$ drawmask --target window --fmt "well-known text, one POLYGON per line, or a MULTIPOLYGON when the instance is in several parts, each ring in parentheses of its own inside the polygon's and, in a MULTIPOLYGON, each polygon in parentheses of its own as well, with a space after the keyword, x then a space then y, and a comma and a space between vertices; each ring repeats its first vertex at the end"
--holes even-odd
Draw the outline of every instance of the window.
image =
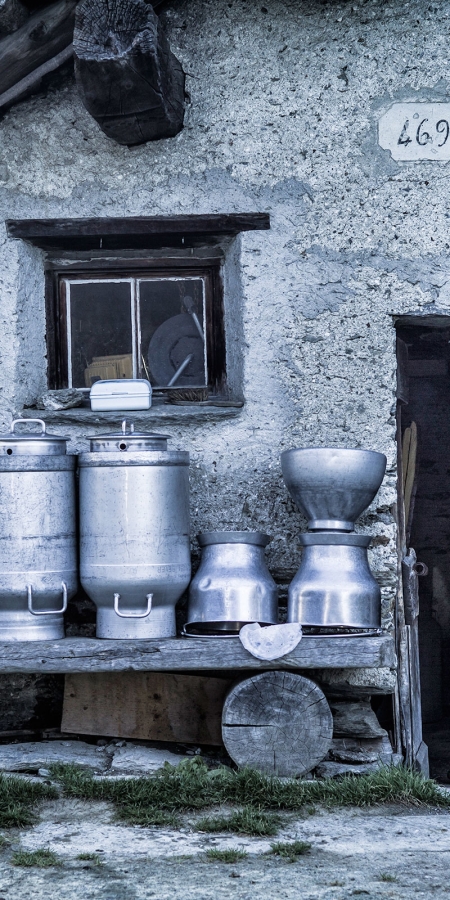
POLYGON ((60 322, 62 342, 61 372, 65 385, 88 391, 97 380, 116 378, 145 378, 162 391, 175 388, 212 388, 210 376, 215 349, 208 346, 207 335, 211 328, 211 301, 213 293, 213 279, 209 271, 194 273, 184 272, 172 274, 164 272, 125 277, 59 277, 60 322))
POLYGON ((129 261, 125 269, 123 260, 109 261, 110 271, 90 269, 81 262, 62 269, 50 264, 48 308, 54 323, 47 336, 49 364, 49 388, 75 387, 87 392, 97 380, 122 378, 147 378, 156 392, 165 396, 170 391, 188 390, 193 400, 212 395, 224 395, 226 386, 224 330, 222 296, 221 257, 206 261, 180 258, 174 268, 174 260, 148 259, 145 266, 137 260, 129 261))
POLYGON ((189 400, 240 395, 242 382, 237 337, 240 333, 239 275, 229 275, 235 263, 233 241, 240 232, 270 229, 268 213, 248 213, 149 217, 64 219, 28 219, 6 220, 8 237, 27 241, 42 250, 46 274, 46 328, 48 384, 51 389, 75 387, 87 392, 98 379, 142 377, 149 379, 155 391, 167 398, 170 393, 185 391, 189 400), (221 271, 228 266, 228 274, 227 309, 225 313, 221 271), (226 371, 226 333, 229 339, 230 373, 226 371))

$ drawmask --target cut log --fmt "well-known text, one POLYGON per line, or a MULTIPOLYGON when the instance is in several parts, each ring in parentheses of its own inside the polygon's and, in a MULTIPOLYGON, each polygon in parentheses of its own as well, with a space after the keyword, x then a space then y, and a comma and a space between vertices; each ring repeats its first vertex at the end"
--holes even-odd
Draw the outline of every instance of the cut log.
POLYGON ((5 92, 49 60, 58 55, 70 45, 72 41, 76 0, 60 0, 30 17, 23 26, 12 34, 0 40, 0 95, 5 92))
POLYGON ((27 20, 29 13, 25 6, 18 0, 0 0, 0 36, 10 34, 18 29, 27 20))
POLYGON ((86 108, 100 126, 106 135, 121 144, 132 145, 176 135, 183 127, 184 107, 184 75, 181 65, 171 51, 158 18, 151 6, 142 0, 82 0, 77 7, 74 40, 75 72, 81 97, 86 108))
POLYGON ((288 777, 297 777, 310 772, 326 755, 331 746, 333 725, 331 712, 324 695, 315 683, 297 674, 279 671, 261 673, 239 683, 232 688, 225 701, 222 717, 222 735, 225 746, 232 759, 241 767, 248 766, 266 774, 288 777))

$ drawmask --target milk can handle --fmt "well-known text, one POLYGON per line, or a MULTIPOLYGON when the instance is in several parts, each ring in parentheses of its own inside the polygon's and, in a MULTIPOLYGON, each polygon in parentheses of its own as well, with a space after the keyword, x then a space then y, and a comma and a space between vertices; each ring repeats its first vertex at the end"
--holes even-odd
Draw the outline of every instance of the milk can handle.
POLYGON ((66 613, 68 603, 67 588, 66 583, 62 582, 63 602, 62 608, 58 610, 39 610, 33 609, 32 584, 27 584, 28 608, 29 612, 36 616, 55 615, 66 613))
POLYGON ((10 432, 14 434, 15 432, 15 425, 21 423, 25 424, 34 423, 39 423, 41 426, 41 434, 46 434, 46 423, 42 420, 38 418, 31 418, 27 419, 19 418, 14 420, 11 424, 10 428, 10 432))
POLYGON ((127 613, 119 611, 119 606, 120 594, 115 592, 114 597, 114 611, 119 617, 126 618, 139 619, 148 617, 151 611, 152 607, 152 601, 153 595, 151 594, 146 595, 147 603, 147 607, 145 613, 127 613))

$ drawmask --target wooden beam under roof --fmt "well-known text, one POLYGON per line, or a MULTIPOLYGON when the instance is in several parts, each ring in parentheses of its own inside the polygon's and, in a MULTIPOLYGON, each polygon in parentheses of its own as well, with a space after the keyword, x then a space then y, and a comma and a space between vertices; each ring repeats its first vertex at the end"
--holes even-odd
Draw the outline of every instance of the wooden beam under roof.
POLYGON ((42 65, 68 47, 72 43, 76 0, 59 0, 30 17, 23 26, 0 41, 0 95, 4 93, 42 65))
MULTIPOLYGON (((29 18, 22 27, 0 40, 0 113, 38 88, 43 78, 51 72, 55 71, 71 59, 73 55, 72 41, 77 0, 59 0, 45 6, 29 18)), ((156 12, 161 9, 166 0, 157 0, 152 4, 156 12)))

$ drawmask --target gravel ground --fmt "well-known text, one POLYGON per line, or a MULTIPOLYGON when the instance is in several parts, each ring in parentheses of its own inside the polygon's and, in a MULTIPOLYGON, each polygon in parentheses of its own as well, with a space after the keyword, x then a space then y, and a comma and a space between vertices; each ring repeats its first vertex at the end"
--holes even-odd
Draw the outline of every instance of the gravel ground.
POLYGON ((204 835, 192 830, 194 818, 186 818, 181 830, 132 827, 114 823, 112 809, 106 804, 62 800, 43 806, 39 823, 28 830, 4 832, 9 841, 0 852, 0 900, 35 900, 39 898, 114 900, 145 900, 154 896, 158 900, 244 900, 261 897, 341 900, 355 896, 374 898, 448 897, 450 893, 450 814, 446 812, 398 807, 384 807, 363 811, 356 809, 328 812, 321 809, 302 818, 287 815, 276 840, 302 839, 311 843, 311 851, 293 864, 267 854, 272 839, 222 835, 204 835), (59 856, 60 865, 46 869, 17 867, 12 864, 13 852, 19 849, 51 849, 59 856), (247 858, 235 864, 208 862, 204 851, 212 847, 222 849, 235 847, 247 850, 247 858), (78 854, 97 853, 97 860, 79 860, 78 854))

